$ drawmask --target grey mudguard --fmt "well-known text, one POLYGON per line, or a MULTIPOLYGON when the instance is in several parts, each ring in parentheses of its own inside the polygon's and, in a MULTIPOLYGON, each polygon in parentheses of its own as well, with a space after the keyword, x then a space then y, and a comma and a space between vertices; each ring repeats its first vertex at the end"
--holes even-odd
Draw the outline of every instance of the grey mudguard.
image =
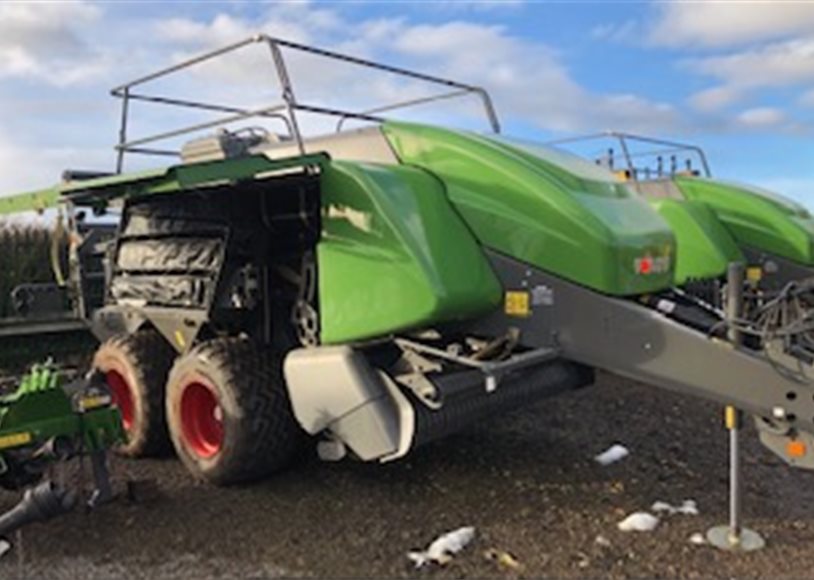
POLYGON ((305 431, 313 435, 327 430, 346 445, 363 461, 388 458, 402 449, 405 453, 412 441, 412 410, 406 400, 388 387, 384 376, 369 365, 362 354, 347 346, 328 346, 293 350, 285 359, 284 372, 295 417, 305 431))

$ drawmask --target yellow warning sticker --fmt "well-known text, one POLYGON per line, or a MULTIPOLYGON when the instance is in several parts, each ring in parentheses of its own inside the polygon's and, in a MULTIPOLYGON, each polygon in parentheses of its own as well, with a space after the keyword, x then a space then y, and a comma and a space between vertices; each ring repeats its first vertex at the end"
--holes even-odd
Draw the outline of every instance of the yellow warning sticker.
POLYGON ((507 291, 505 294, 504 310, 507 315, 519 317, 527 317, 531 315, 530 302, 530 296, 529 292, 523 291, 507 291))
POLYGON ((83 411, 94 409, 105 406, 110 405, 112 401, 110 397, 105 395, 98 395, 94 396, 87 396, 83 397, 80 401, 80 409, 83 411))
POLYGON ((762 267, 758 266, 747 267, 746 274, 747 280, 754 282, 759 282, 762 278, 762 267))
POLYGON ((28 432, 22 432, 1 436, 0 437, 0 449, 14 447, 27 444, 32 441, 32 435, 28 432))

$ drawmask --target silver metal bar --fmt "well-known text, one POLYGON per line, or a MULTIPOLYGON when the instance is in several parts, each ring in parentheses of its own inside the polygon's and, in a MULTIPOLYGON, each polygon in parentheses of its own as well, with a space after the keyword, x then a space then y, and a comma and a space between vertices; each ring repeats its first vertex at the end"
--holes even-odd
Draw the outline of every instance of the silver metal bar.
POLYGON ((397 338, 393 341, 400 347, 433 356, 482 371, 486 377, 486 391, 491 392, 497 389, 497 384, 502 376, 508 373, 555 359, 560 354, 557 349, 544 347, 513 355, 506 360, 498 361, 481 361, 453 354, 441 349, 403 338, 397 338))
POLYGON ((263 35, 258 35, 230 45, 214 50, 165 68, 145 76, 116 87, 111 90, 111 94, 115 96, 122 96, 122 92, 134 86, 146 83, 156 79, 222 55, 252 44, 263 41, 267 38, 263 35))
POLYGON ((385 118, 373 115, 369 115, 364 113, 359 113, 347 112, 331 108, 305 104, 297 104, 295 108, 302 111, 333 116, 343 116, 352 119, 356 119, 367 120, 377 122, 381 122, 385 121, 385 118))
POLYGON ((641 193, 639 182, 636 175, 636 171, 631 158, 630 152, 627 146, 624 135, 619 135, 617 137, 623 152, 624 157, 628 166, 628 170, 632 179, 636 185, 637 191, 641 193))
MULTIPOLYGON (((126 142, 127 136, 128 109, 129 107, 129 90, 125 89, 123 96, 120 128, 119 133, 119 146, 122 146, 126 142)), ((116 173, 121 174, 123 170, 124 160, 124 150, 119 148, 117 152, 116 173)))
POLYGON ((290 77, 287 70, 282 52, 279 47, 279 43, 275 40, 267 37, 267 43, 270 49, 280 84, 283 90, 283 98, 285 102, 291 124, 292 132, 292 136, 296 141, 301 154, 305 155, 305 147, 296 117, 295 110, 297 103, 290 77))
MULTIPOLYGON (((129 93, 129 99, 181 107, 186 108, 193 108, 217 112, 240 114, 250 114, 252 111, 243 108, 192 101, 159 96, 154 96, 129 93)), ((259 113, 255 116, 280 120, 285 124, 289 135, 292 133, 290 120, 285 115, 278 113, 259 113)))
POLYGON ((615 135, 613 132, 607 131, 605 132, 588 134, 586 135, 579 135, 546 141, 546 145, 556 146, 557 145, 566 144, 576 142, 594 140, 603 138, 614 137, 615 135))
POLYGON ((267 40, 274 43, 279 46, 285 47, 302 51, 307 53, 319 55, 334 59, 396 74, 426 81, 438 84, 465 89, 475 92, 483 89, 478 87, 410 70, 331 51, 267 36, 267 40))
MULTIPOLYGON (((706 177, 711 177, 711 170, 705 153, 701 147, 693 144, 685 143, 657 138, 643 136, 631 133, 612 131, 604 131, 606 132, 595 133, 570 137, 548 141, 546 144, 551 145, 557 145, 608 138, 624 139, 665 146, 669 147, 675 150, 689 150, 697 153, 701 162, 706 177)), ((635 156, 645 155, 639 154, 635 156)))
MULTIPOLYGON (((368 116, 383 112, 395 110, 401 108, 407 108, 427 103, 450 99, 469 94, 471 92, 467 89, 461 89, 446 93, 413 99, 371 109, 356 113, 358 115, 368 116)), ((345 121, 351 118, 348 113, 343 113, 341 118, 337 124, 336 130, 340 131, 345 121)))
POLYGON ((493 132, 497 134, 501 133, 501 128, 499 120, 490 95, 484 88, 476 88, 477 92, 480 94, 490 122, 493 132))
POLYGON ((132 153, 139 154, 160 156, 175 157, 180 157, 181 153, 179 151, 163 149, 144 148, 138 147, 127 147, 123 150, 127 153, 132 153))
POLYGON ((495 362, 489 361, 485 361, 482 367, 488 374, 503 374, 552 360, 557 357, 559 353, 557 349, 551 348, 539 348, 513 355, 506 360, 495 362))
POLYGON ((739 539, 741 534, 741 511, 742 507, 741 498, 741 482, 739 448, 739 435, 741 416, 741 412, 735 409, 735 424, 730 427, 730 467, 729 471, 730 481, 730 516, 729 520, 730 532, 730 538, 733 543, 739 543, 739 539))
MULTIPOLYGON (((740 543, 741 529, 741 487, 739 445, 739 432, 742 419, 742 412, 730 405, 726 411, 730 438, 730 496, 729 500, 730 506, 730 541, 734 544, 740 543)), ((740 319, 743 308, 743 292, 745 276, 745 267, 743 263, 733 262, 728 265, 727 276, 727 301, 725 309, 726 319, 729 324, 727 334, 730 341, 736 348, 742 343, 743 335, 733 322, 740 319)))
POLYGON ((122 150, 127 150, 134 146, 145 144, 170 138, 226 124, 253 117, 262 116, 263 114, 287 109, 287 105, 276 105, 278 106, 249 111, 220 119, 191 126, 127 142, 119 145, 115 149, 122 150))

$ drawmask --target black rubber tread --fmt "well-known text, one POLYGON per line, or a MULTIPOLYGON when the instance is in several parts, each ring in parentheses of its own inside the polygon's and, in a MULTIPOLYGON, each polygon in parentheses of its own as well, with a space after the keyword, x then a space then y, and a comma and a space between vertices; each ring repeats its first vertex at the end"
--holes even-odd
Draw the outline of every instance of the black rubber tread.
POLYGON ((248 338, 220 338, 202 343, 176 361, 167 384, 167 414, 170 435, 178 455, 194 475, 217 485, 227 485, 259 479, 287 467, 295 459, 302 447, 305 437, 294 417, 282 373, 282 362, 280 356, 259 348, 248 338), (224 439, 221 450, 210 458, 202 458, 187 448, 182 434, 180 412, 180 398, 184 387, 194 374, 203 375, 217 392, 223 414, 224 439))
POLYGON ((93 367, 105 371, 109 369, 111 360, 116 360, 128 370, 129 385, 138 399, 139 410, 135 419, 135 423, 128 434, 128 442, 116 449, 119 454, 132 457, 166 456, 172 449, 168 434, 165 412, 165 387, 168 374, 176 354, 170 344, 154 329, 142 329, 131 335, 118 335, 108 340, 100 346, 94 357, 93 367))

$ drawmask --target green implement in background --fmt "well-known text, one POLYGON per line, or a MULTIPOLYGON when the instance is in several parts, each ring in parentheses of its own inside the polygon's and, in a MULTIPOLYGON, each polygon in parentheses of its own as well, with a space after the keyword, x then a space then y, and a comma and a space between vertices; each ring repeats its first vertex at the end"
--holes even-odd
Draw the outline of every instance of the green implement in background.
POLYGON ((34 211, 41 212, 58 204, 61 194, 58 187, 51 188, 8 196, 0 197, 0 216, 30 211, 34 211))

